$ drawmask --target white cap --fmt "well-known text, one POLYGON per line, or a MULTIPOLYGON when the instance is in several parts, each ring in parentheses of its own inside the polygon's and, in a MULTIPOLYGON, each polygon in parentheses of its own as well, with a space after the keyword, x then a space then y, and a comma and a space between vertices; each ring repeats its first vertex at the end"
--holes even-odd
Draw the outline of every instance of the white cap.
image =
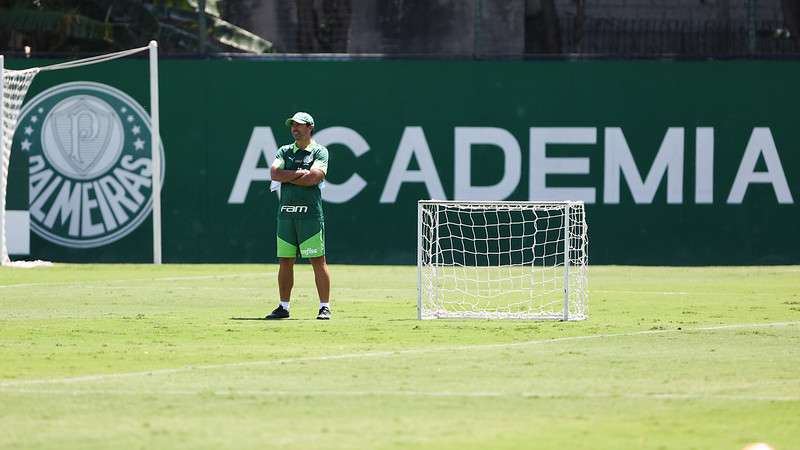
POLYGON ((296 112, 293 116, 285 121, 286 126, 290 127, 292 122, 314 126, 314 121, 313 117, 309 114, 305 112, 296 112))

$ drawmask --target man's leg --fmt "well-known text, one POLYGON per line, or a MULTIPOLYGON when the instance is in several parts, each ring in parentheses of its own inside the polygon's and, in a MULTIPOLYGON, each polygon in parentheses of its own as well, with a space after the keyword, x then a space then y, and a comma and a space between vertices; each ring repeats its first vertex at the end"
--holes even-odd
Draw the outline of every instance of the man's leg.
POLYGON ((330 276, 328 270, 325 256, 313 258, 310 259, 315 275, 315 282, 320 300, 320 306, 317 318, 319 320, 329 320, 331 317, 329 298, 330 292, 330 276))
POLYGON ((294 280, 293 268, 297 251, 297 235, 294 221, 289 219, 281 219, 279 218, 277 222, 277 255, 279 259, 279 267, 278 280, 280 300, 280 305, 265 318, 268 319, 284 319, 289 318, 289 303, 294 280))
POLYGON ((280 261, 280 267, 278 270, 278 291, 281 297, 281 304, 273 311, 267 315, 266 319, 289 319, 289 300, 292 295, 292 286, 294 286, 294 258, 281 257, 277 259, 280 261))
POLYGON ((293 269, 295 258, 283 257, 279 257, 279 267, 278 280, 280 300, 280 305, 265 317, 269 320, 276 319, 287 319, 290 317, 289 308, 289 303, 294 280, 293 269))
POLYGON ((279 293, 281 302, 289 302, 294 280, 293 265, 294 267, 295 258, 281 257, 279 260, 279 271, 278 275, 279 293))
POLYGON ((315 281, 320 301, 324 303, 328 303, 330 292, 330 277, 325 256, 314 258, 309 260, 313 268, 315 277, 315 281))
POLYGON ((309 260, 313 268, 315 276, 315 282, 319 296, 320 302, 320 307, 317 319, 324 320, 330 319, 331 314, 329 306, 330 284, 330 277, 327 266, 325 254, 325 242, 324 244, 325 231, 324 222, 308 220, 303 222, 299 233, 300 239, 300 253, 309 260))

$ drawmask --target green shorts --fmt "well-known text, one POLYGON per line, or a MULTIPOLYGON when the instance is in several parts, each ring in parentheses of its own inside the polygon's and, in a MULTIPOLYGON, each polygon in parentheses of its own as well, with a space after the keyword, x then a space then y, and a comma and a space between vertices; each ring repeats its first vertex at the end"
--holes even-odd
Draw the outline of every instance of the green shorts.
POLYGON ((325 255, 324 233, 324 222, 317 219, 292 219, 278 218, 277 223, 277 256, 280 258, 293 258, 297 257, 310 258, 320 257, 325 255))

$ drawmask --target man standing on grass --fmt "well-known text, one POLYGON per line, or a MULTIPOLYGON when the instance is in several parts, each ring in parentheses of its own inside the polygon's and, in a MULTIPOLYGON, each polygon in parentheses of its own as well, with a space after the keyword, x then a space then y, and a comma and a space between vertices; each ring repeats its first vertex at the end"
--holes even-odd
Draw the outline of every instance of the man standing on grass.
POLYGON ((280 264, 278 277, 280 304, 266 319, 285 319, 290 317, 290 298, 294 280, 294 263, 297 255, 309 259, 314 271, 316 287, 319 295, 320 303, 317 319, 328 320, 332 316, 329 305, 330 279, 326 261, 324 242, 325 229, 320 186, 326 176, 328 164, 328 150, 314 141, 311 137, 314 126, 314 119, 308 113, 298 112, 284 122, 290 129, 296 142, 279 148, 271 168, 271 177, 273 184, 280 187, 277 227, 277 254, 280 264))

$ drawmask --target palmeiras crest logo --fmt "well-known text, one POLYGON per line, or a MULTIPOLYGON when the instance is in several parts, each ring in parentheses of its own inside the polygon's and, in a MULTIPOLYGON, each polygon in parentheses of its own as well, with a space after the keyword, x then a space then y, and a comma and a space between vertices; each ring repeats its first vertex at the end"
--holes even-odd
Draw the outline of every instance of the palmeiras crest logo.
MULTIPOLYGON (((29 169, 29 210, 32 230, 44 239, 67 247, 80 248, 99 247, 119 240, 134 230, 147 218, 152 208, 152 156, 150 120, 143 107, 122 91, 106 85, 92 82, 72 82, 59 85, 42 92, 29 101, 21 111, 13 146, 17 154, 27 154, 29 169)), ((164 180, 164 164, 159 175, 164 180)), ((159 150, 164 162, 163 145, 159 150)))

